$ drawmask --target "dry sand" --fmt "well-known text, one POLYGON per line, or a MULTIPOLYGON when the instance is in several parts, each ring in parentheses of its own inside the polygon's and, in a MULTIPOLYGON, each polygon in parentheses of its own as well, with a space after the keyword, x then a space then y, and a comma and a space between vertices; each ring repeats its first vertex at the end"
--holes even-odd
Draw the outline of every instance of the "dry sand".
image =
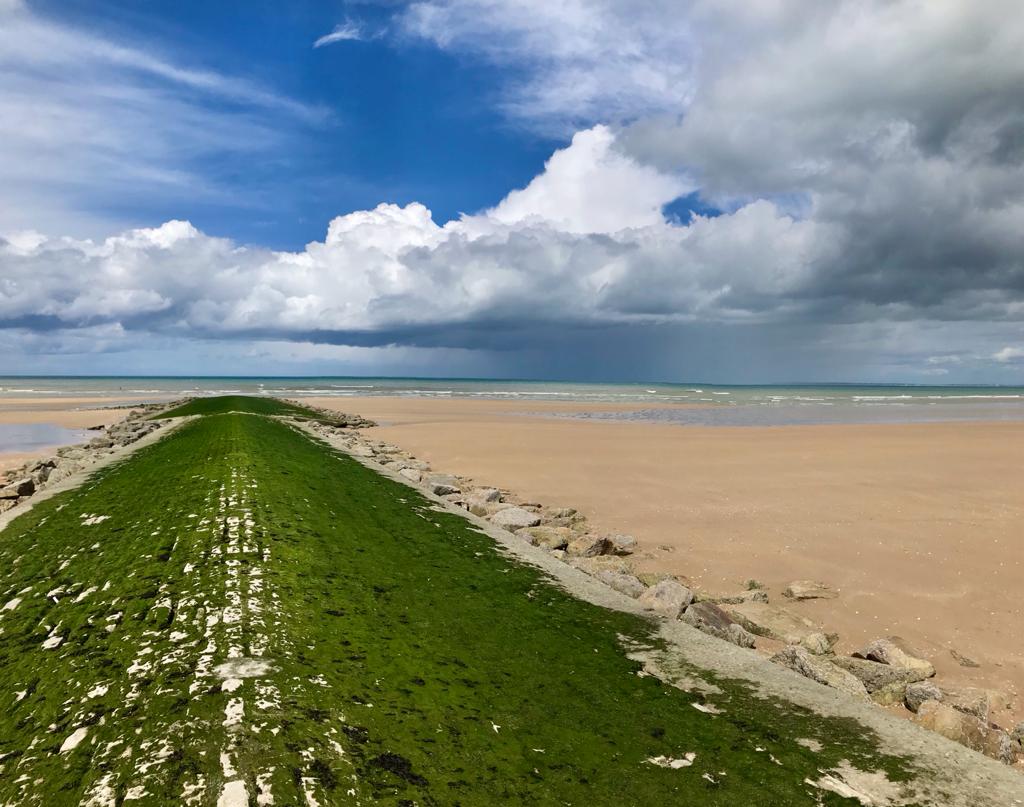
POLYGON ((789 580, 817 578, 842 591, 838 600, 804 602, 790 606, 841 635, 841 652, 883 635, 900 634, 935 663, 941 683, 994 687, 1018 695, 1013 712, 997 714, 1000 724, 1024 719, 1024 596, 1024 422, 728 428, 550 418, 551 412, 633 408, 628 406, 389 398, 310 399, 311 403, 367 416, 383 424, 372 432, 431 462, 436 469, 468 476, 550 504, 579 508, 599 530, 633 533, 641 543, 639 568, 682 574, 700 588, 719 593, 736 592, 749 577, 766 582, 776 603, 789 580), (951 656, 950 647, 980 663, 977 669, 964 668, 951 656))

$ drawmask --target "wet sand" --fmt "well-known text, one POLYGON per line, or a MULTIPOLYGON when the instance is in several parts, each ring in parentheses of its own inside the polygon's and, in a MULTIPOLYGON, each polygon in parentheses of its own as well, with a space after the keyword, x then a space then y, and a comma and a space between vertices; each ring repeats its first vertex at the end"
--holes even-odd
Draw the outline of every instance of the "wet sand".
POLYGON ((636 563, 641 569, 682 574, 700 588, 717 593, 737 592, 749 577, 765 582, 775 603, 784 603, 841 635, 840 651, 848 652, 872 638, 900 634, 935 663, 941 683, 992 687, 1018 696, 1014 710, 994 716, 1002 723, 1024 719, 1024 605, 1019 582, 1024 576, 1024 422, 772 427, 685 427, 637 422, 552 419, 552 412, 634 408, 626 405, 378 398, 318 398, 308 402, 360 414, 382 423, 375 435, 399 445, 443 471, 465 475, 550 504, 577 507, 599 530, 632 533, 642 544, 636 563), (780 591, 795 579, 819 579, 840 590, 840 598, 788 605, 780 591), (951 647, 982 665, 964 669, 950 654, 951 647))

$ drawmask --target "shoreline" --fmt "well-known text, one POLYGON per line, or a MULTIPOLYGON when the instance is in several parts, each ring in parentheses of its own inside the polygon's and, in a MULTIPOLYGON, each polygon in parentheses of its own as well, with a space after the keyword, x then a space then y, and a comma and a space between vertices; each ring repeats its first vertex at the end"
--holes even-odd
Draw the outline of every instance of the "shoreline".
POLYGON ((1011 540, 1021 509, 1012 493, 1022 481, 1013 459, 1024 444, 1024 423, 921 424, 687 429, 643 422, 572 421, 545 417, 564 403, 525 407, 519 403, 376 399, 339 401, 308 397, 306 403, 357 412, 382 424, 365 435, 399 446, 440 471, 456 474, 550 505, 578 508, 597 532, 634 534, 640 543, 634 566, 641 572, 673 574, 706 596, 737 593, 749 577, 764 581, 773 603, 784 602, 780 592, 791 580, 819 579, 840 591, 837 599, 785 603, 788 609, 840 635, 837 652, 849 653, 882 636, 901 635, 935 665, 942 681, 950 687, 989 689, 1013 703, 992 716, 1009 728, 1024 718, 1024 653, 1013 637, 1021 616, 1012 580, 1021 566, 1021 547, 1011 540))

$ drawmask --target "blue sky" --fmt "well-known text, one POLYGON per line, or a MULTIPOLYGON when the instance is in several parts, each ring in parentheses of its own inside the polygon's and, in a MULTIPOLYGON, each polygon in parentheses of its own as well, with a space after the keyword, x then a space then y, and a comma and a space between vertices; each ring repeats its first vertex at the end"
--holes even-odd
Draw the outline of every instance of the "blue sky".
POLYGON ((508 121, 494 106, 502 77, 498 68, 474 57, 449 54, 430 45, 388 33, 395 5, 333 2, 129 2, 54 2, 38 2, 33 7, 110 38, 154 49, 193 68, 243 76, 320 111, 309 120, 278 120, 281 148, 257 159, 225 148, 203 156, 190 167, 215 181, 231 195, 221 201, 187 200, 150 195, 128 199, 122 194, 89 202, 113 218, 142 225, 185 217, 206 232, 283 249, 296 249, 322 235, 327 222, 339 213, 373 207, 380 202, 424 202, 440 222, 496 204, 512 188, 525 185, 566 138, 546 136, 508 121), (347 21, 359 25, 367 38, 314 49, 313 42, 347 21))
POLYGON ((0 0, 0 372, 350 373, 771 382, 776 380, 1024 383, 1024 20, 1009 0, 978 4, 936 4, 913 0, 714 2, 667 0, 452 0, 316 2, 0 0))

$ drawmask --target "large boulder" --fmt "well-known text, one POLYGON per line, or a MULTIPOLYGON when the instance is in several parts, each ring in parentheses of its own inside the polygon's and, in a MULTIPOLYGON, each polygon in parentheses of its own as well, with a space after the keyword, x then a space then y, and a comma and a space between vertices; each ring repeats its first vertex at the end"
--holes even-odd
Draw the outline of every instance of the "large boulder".
POLYGON ((935 684, 929 681, 922 681, 907 685, 904 695, 904 702, 907 708, 914 713, 918 712, 921 705, 927 701, 932 700, 941 701, 943 698, 943 693, 935 684))
POLYGON ((609 542, 606 538, 595 535, 585 535, 572 539, 566 547, 567 554, 571 556, 582 557, 594 557, 607 554, 611 546, 609 542))
POLYGON ((933 699, 922 703, 915 719, 921 725, 967 747, 1005 763, 1012 764, 1016 759, 1018 749, 1014 749, 1015 744, 1008 733, 988 723, 973 715, 962 712, 945 703, 933 699))
POLYGON ((931 663, 911 653, 898 636, 875 640, 860 650, 852 654, 855 658, 859 658, 877 662, 899 668, 916 670, 922 673, 922 679, 931 677, 935 675, 935 669, 931 663))
POLYGON ((693 600, 693 594, 691 590, 674 580, 663 580, 645 591, 639 598, 639 602, 644 609, 672 619, 678 618, 680 614, 693 600))
POLYGON ((927 676, 919 669, 896 667, 887 664, 851 657, 835 657, 831 661, 854 675, 863 682, 869 693, 886 687, 901 686, 905 688, 907 684, 924 680, 927 676))
POLYGON ((16 499, 23 496, 31 496, 35 491, 36 485, 31 477, 25 477, 12 482, 0 489, 0 499, 16 499))
POLYGON ((942 688, 943 695, 942 701, 948 705, 962 712, 973 715, 986 722, 990 719, 991 713, 1004 710, 1011 704, 1012 698, 1005 693, 996 690, 973 687, 947 687, 942 688))
POLYGON ((760 602, 748 602, 725 607, 726 612, 737 622, 753 634, 791 644, 798 644, 808 635, 820 632, 820 628, 808 619, 781 608, 760 602))
POLYGON ((570 541, 577 537, 570 529, 563 527, 552 527, 544 525, 521 529, 518 534, 530 543, 550 551, 566 548, 570 541))
POLYGON ((864 685, 857 677, 833 663, 824 657, 816 656, 801 646, 791 645, 784 648, 771 658, 772 662, 781 665, 817 682, 865 699, 869 696, 864 685))
POLYGON ((821 582, 805 580, 792 581, 783 591, 783 595, 789 598, 797 600, 822 599, 833 599, 838 597, 838 592, 821 582))
POLYGON ((597 573, 594 577, 615 590, 627 595, 635 599, 641 596, 645 592, 645 587, 642 582, 633 575, 609 570, 605 570, 597 573))
POLYGON ((490 519, 492 523, 513 532, 520 529, 538 526, 542 521, 536 512, 513 506, 500 510, 492 515, 490 519))
POLYGON ((705 601, 692 603, 681 616, 681 620, 703 632, 743 647, 753 648, 755 644, 755 637, 736 622, 720 607, 713 603, 705 601))

